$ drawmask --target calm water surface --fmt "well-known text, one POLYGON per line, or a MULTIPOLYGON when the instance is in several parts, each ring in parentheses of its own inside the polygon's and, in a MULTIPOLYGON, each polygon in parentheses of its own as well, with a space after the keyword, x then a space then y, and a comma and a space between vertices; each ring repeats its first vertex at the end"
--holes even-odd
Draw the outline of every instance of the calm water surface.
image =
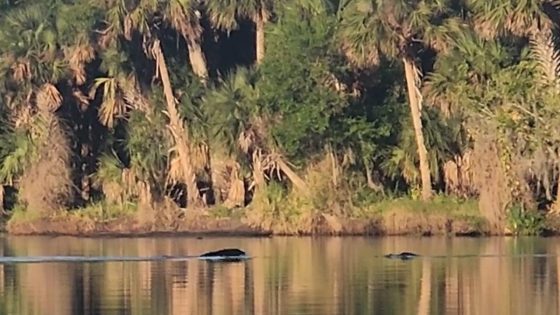
POLYGON ((560 239, 516 238, 396 238, 205 238, 201 240, 184 237, 87 239, 64 237, 0 237, 0 256, 122 256, 193 255, 225 247, 238 247, 247 251, 254 258, 241 263, 214 263, 196 260, 181 261, 65 262, 0 264, 0 314, 30 315, 111 314, 198 314, 257 314, 269 315, 280 314, 493 314, 559 314, 560 239), (384 259, 383 253, 412 250, 426 256, 406 262, 384 259))

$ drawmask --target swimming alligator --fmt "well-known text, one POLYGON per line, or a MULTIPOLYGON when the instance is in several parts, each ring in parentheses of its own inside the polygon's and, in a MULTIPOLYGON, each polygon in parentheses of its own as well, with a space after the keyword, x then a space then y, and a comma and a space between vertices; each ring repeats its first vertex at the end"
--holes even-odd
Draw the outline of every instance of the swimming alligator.
POLYGON ((409 260, 419 256, 417 254, 409 252, 402 252, 399 254, 395 254, 393 253, 385 255, 384 257, 391 259, 394 259, 409 260))
POLYGON ((228 262, 239 261, 240 261, 248 256, 247 255, 244 251, 238 249, 230 248, 226 248, 228 249, 223 249, 215 251, 205 253, 199 256, 201 258, 209 258, 213 260, 214 257, 216 260, 228 262))

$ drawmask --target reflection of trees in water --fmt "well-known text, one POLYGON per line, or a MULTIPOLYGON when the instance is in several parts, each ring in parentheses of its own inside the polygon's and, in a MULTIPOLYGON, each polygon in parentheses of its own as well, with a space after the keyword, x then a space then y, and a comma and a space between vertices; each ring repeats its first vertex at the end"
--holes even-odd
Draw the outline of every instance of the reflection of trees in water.
POLYGON ((21 255, 36 255, 49 253, 78 255, 80 248, 87 254, 147 256, 165 254, 192 255, 219 247, 240 246, 256 257, 248 262, 229 264, 199 261, 179 262, 141 262, 133 263, 0 265, 0 314, 83 314, 87 315, 108 314, 202 314, 291 314, 297 311, 328 315, 341 314, 493 314, 554 314, 560 310, 559 298, 560 258, 485 257, 417 259, 406 262, 376 258, 385 253, 408 249, 433 255, 445 254, 517 254, 532 251, 554 254, 560 253, 560 246, 554 242, 526 241, 519 243, 515 239, 495 238, 481 240, 407 239, 283 238, 238 240, 212 239, 198 241, 167 238, 104 241, 67 239, 57 242, 50 239, 38 238, 32 240, 2 243, 0 252, 21 255))
POLYGON ((422 269, 421 288, 420 297, 418 305, 418 315, 428 315, 430 312, 430 307, 431 289, 432 291, 431 284, 431 263, 430 259, 423 259, 422 262, 422 269))

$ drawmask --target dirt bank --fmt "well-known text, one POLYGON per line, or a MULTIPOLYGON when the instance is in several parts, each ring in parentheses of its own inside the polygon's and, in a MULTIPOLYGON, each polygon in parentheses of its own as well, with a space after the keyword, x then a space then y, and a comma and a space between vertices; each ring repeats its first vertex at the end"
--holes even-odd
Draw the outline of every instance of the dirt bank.
POLYGON ((203 235, 207 234, 218 235, 263 236, 268 236, 272 232, 250 227, 238 220, 232 219, 215 219, 183 220, 178 222, 174 226, 162 227, 158 227, 147 224, 141 224, 134 218, 121 218, 106 222, 93 222, 76 217, 64 218, 53 218, 44 218, 20 222, 9 222, 5 229, 9 234, 16 235, 63 235, 93 237, 98 236, 136 236, 162 234, 182 234, 203 235))
POLYGON ((168 234, 199 235, 263 236, 276 235, 476 235, 484 233, 481 225, 471 218, 452 218, 441 215, 421 215, 410 213, 403 213, 394 212, 365 219, 357 219, 341 218, 325 215, 317 215, 311 218, 306 218, 304 224, 299 223, 288 226, 284 223, 265 226, 248 222, 244 219, 230 218, 218 218, 199 216, 195 218, 185 218, 177 221, 171 226, 156 226, 148 224, 140 224, 134 217, 122 218, 104 222, 96 222, 77 217, 45 218, 16 222, 10 221, 6 228, 7 232, 13 235, 66 235, 92 237, 101 236, 134 236, 168 234))

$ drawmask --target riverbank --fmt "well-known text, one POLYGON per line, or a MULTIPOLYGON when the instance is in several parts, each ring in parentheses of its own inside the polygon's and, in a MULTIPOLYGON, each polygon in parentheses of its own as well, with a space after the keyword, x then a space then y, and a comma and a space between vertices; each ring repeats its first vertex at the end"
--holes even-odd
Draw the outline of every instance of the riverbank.
POLYGON ((9 222, 6 231, 11 235, 64 235, 90 237, 101 236, 139 236, 165 234, 174 234, 202 236, 207 235, 233 236, 310 235, 334 235, 338 236, 349 235, 454 235, 477 235, 484 234, 483 230, 469 219, 460 219, 437 215, 430 215, 419 218, 408 215, 394 213, 390 215, 369 219, 357 219, 339 218, 334 216, 318 215, 312 219, 308 229, 290 232, 265 228, 249 224, 242 219, 232 218, 207 218, 199 217, 197 221, 185 219, 177 222, 176 226, 164 227, 156 227, 141 224, 134 218, 122 218, 106 222, 98 222, 94 223, 81 219, 43 218, 25 222, 9 222))
POLYGON ((294 213, 289 216, 278 217, 270 212, 249 208, 230 210, 219 208, 211 208, 199 211, 180 211, 170 214, 168 210, 159 210, 159 215, 146 220, 146 214, 141 211, 127 211, 108 216, 103 212, 96 212, 89 209, 70 211, 61 211, 48 217, 34 216, 18 213, 7 222, 6 231, 13 235, 66 235, 91 237, 102 236, 135 236, 165 234, 255 236, 284 235, 462 235, 481 235, 486 233, 485 221, 480 215, 473 202, 447 202, 437 201, 426 202, 404 199, 374 203, 351 216, 343 216, 330 213, 314 211, 294 213))

